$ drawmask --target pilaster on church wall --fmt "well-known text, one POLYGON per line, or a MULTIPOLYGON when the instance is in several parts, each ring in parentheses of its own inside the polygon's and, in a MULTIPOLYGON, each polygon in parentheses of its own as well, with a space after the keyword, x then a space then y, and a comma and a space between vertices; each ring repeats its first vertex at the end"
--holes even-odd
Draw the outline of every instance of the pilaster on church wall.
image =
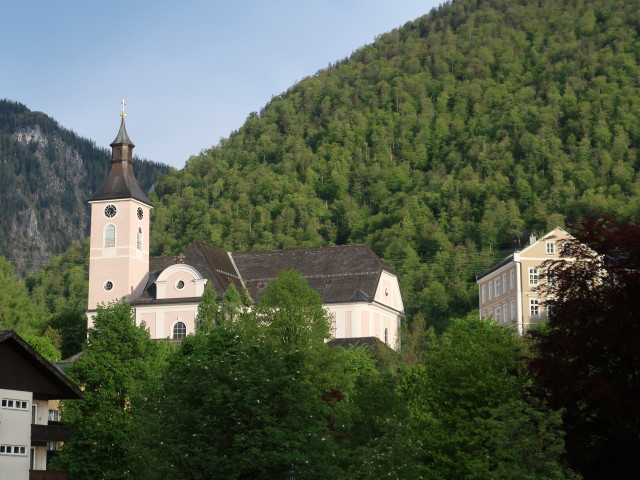
POLYGON ((160 339, 171 338, 173 325, 178 321, 184 322, 187 327, 187 334, 191 334, 195 332, 195 319, 197 315, 198 303, 186 304, 144 305, 135 305, 136 317, 136 324, 140 325, 143 321, 152 339, 160 339))
POLYGON ((387 328, 388 339, 388 343, 391 347, 396 348, 398 337, 398 326, 401 315, 374 303, 361 302, 361 303, 330 304, 324 306, 328 311, 332 313, 335 319, 335 338, 356 338, 361 337, 374 336, 384 343, 385 340, 384 333, 387 328))

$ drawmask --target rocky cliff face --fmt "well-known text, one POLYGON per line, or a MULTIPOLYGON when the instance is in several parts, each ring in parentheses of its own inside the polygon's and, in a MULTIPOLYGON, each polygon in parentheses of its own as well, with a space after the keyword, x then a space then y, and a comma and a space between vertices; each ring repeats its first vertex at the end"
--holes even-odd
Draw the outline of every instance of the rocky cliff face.
MULTIPOLYGON (((25 106, 0 100, 0 254, 8 258, 14 265, 19 274, 25 275, 34 271, 49 261, 51 255, 62 253, 74 242, 84 240, 89 234, 89 209, 86 200, 107 177, 110 166, 110 156, 109 152, 63 128, 46 115, 36 112, 30 112, 25 106)), ((160 175, 166 171, 166 166, 143 160, 135 160, 136 175, 143 190, 148 191, 160 175)))

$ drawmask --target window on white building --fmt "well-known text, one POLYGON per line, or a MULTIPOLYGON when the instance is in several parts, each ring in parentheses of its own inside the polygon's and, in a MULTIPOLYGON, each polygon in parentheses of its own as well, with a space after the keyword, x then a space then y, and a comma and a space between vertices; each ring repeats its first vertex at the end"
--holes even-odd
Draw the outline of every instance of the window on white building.
POLYGON ((185 337, 187 332, 186 324, 180 321, 179 321, 174 324, 172 331, 172 338, 175 339, 180 339, 185 337))
POLYGON ((536 268, 529 268, 529 285, 537 285, 538 283, 538 269, 536 268))
POLYGON ((546 253, 547 255, 551 255, 555 254, 555 242, 549 241, 547 241, 546 244, 546 253))
POLYGON ((510 271, 510 289, 514 289, 515 287, 515 273, 513 269, 511 270, 510 271))
POLYGON ((9 455, 26 455, 26 446, 6 445, 0 445, 0 454, 9 455))
POLYGON ((6 399, 2 398, 1 404, 2 408, 14 409, 23 410, 28 410, 28 401, 10 399, 6 399))
POLYGON ((481 303, 484 304, 485 302, 486 289, 486 285, 483 284, 481 287, 481 303))
POLYGON ((530 308, 530 317, 534 318, 540 317, 540 307, 539 300, 536 298, 529 300, 530 308))
POLYGON ((516 318, 515 301, 513 300, 511 300, 511 306, 510 304, 511 312, 510 319, 512 320, 516 318))
POLYGON ((488 293, 489 291, 488 296, 489 300, 493 299, 492 298, 493 282, 491 281, 489 282, 488 293))
POLYGON ((495 295, 496 297, 500 295, 502 292, 501 286, 501 282, 500 278, 496 278, 495 281, 495 295))
POLYGON ((137 234, 137 248, 138 250, 142 250, 143 235, 141 227, 138 227, 137 234))
POLYGON ((502 319, 501 318, 501 307, 496 307, 495 312, 495 320, 499 323, 500 323, 502 319))
POLYGON ((111 247, 115 247, 116 233, 115 225, 111 224, 108 224, 105 228, 104 243, 104 247, 107 248, 111 247))
POLYGON ((507 286, 507 277, 506 273, 503 273, 502 278, 502 289, 504 294, 506 292, 508 287, 507 286))

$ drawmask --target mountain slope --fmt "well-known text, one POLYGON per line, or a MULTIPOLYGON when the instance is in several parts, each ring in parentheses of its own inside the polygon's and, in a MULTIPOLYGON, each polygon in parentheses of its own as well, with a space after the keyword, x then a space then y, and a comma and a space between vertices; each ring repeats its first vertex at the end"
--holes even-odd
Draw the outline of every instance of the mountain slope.
POLYGON ((422 312, 435 323, 478 305, 474 277, 496 259, 521 246, 530 233, 542 234, 572 219, 605 212, 637 217, 640 211, 639 180, 640 112, 640 15, 634 0, 516 2, 504 0, 456 1, 385 35, 333 66, 299 82, 246 121, 229 139, 191 159, 183 171, 170 173, 157 185, 152 236, 155 253, 177 252, 194 239, 202 239, 228 249, 268 248, 366 241, 399 272, 410 313, 422 312))
MULTIPOLYGON (((0 254, 11 260, 20 274, 29 273, 48 261, 51 255, 63 252, 73 243, 88 237, 89 210, 86 199, 97 189, 107 176, 110 168, 110 153, 105 149, 97 148, 93 142, 79 137, 74 133, 59 126, 53 119, 39 112, 32 112, 23 105, 0 99, 0 208, 0 254)), ((136 169, 142 187, 146 192, 168 167, 144 160, 136 160, 136 169)))
POLYGON ((384 36, 335 65, 300 82, 252 116, 229 139, 190 160, 183 171, 169 174, 158 184, 152 236, 155 252, 176 252, 196 237, 229 249, 267 248, 331 243, 366 242, 399 271, 410 311, 421 311, 435 321, 476 306, 474 276, 507 251, 519 248, 530 233, 542 234, 570 219, 606 212, 637 216, 639 211, 640 73, 639 15, 636 2, 627 0, 517 2, 493 0, 480 2, 454 1, 384 36))

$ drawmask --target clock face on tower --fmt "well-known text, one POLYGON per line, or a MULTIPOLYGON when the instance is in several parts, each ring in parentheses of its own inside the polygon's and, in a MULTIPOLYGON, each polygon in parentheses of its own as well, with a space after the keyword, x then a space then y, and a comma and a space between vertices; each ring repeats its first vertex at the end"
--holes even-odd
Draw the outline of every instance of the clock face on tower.
POLYGON ((140 207, 138 207, 137 212, 137 216, 139 220, 142 220, 144 215, 143 209, 140 207))
POLYGON ((117 211, 115 205, 111 205, 111 204, 106 206, 104 212, 106 217, 111 218, 115 216, 117 211))

